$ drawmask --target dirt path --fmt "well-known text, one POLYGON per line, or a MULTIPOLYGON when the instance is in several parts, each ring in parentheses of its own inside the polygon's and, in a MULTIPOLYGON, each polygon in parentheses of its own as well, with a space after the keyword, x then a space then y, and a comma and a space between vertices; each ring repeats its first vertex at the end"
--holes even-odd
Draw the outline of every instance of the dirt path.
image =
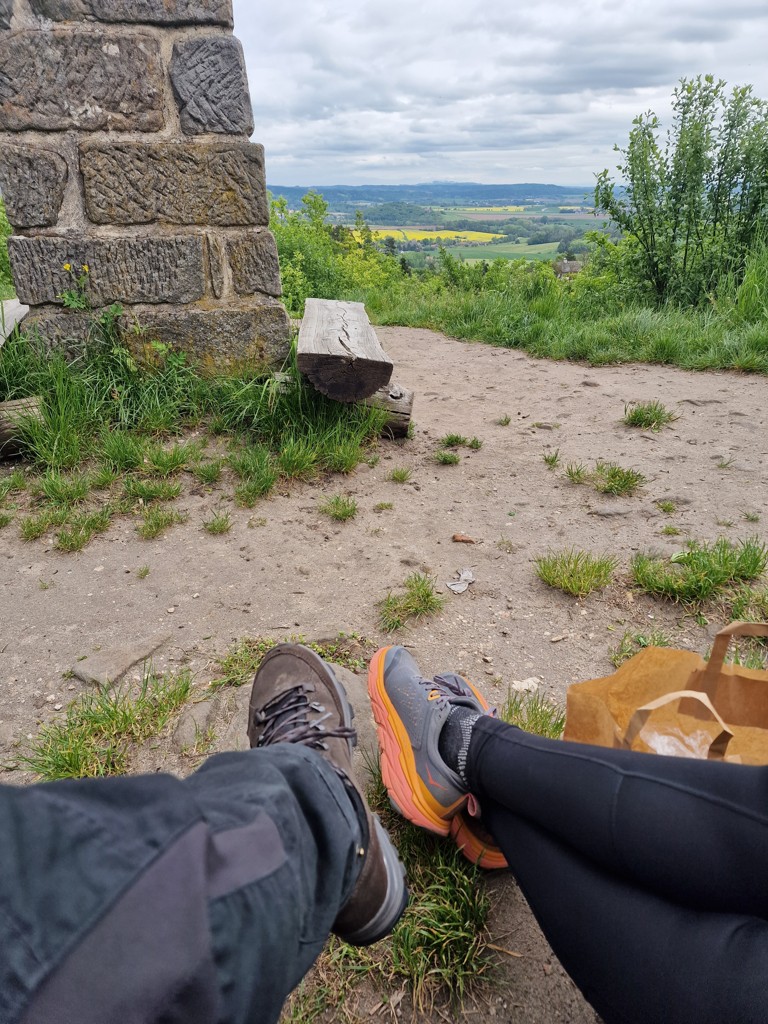
MULTIPOLYGON (((190 665, 201 693, 220 655, 239 637, 300 635, 313 639, 357 632, 374 647, 385 640, 377 624, 376 603, 417 568, 435 576, 448 600, 444 613, 401 633, 426 671, 454 668, 478 680, 492 699, 503 700, 510 682, 537 676, 543 693, 562 698, 569 682, 610 672, 609 652, 626 629, 666 628, 682 645, 705 651, 719 622, 702 627, 678 611, 630 593, 626 570, 633 552, 651 548, 671 554, 687 536, 702 540, 766 535, 768 485, 767 381, 762 378, 641 366, 594 368, 532 360, 521 353, 459 342, 425 330, 380 328, 379 339, 396 364, 396 380, 416 391, 414 439, 381 445, 379 462, 348 477, 297 485, 250 511, 233 506, 230 480, 206 492, 190 476, 176 507, 189 513, 188 522, 155 541, 141 541, 129 520, 118 522, 77 556, 56 553, 49 538, 24 544, 13 525, 0 531, 0 761, 13 761, 17 742, 32 734, 82 687, 71 670, 130 677, 151 650, 158 667, 190 665), (614 586, 578 602, 536 580, 533 559, 551 549, 571 546, 618 556, 621 569, 614 586), (648 482, 633 498, 612 498, 566 481, 563 465, 602 459, 640 470, 648 482), (625 402, 661 400, 680 418, 657 434, 629 429, 621 423, 625 402), (450 431, 483 440, 480 450, 462 449, 459 466, 438 466, 432 459, 439 438, 450 431), (342 491, 357 499, 358 516, 337 526, 316 509, 321 500, 342 491), (235 525, 221 538, 206 534, 200 524, 220 507, 230 511, 235 525), (477 580, 461 597, 449 594, 444 583, 469 566, 477 580), (395 466, 412 469, 410 482, 398 485, 387 478, 395 466), (561 466, 550 472, 542 456, 560 450, 561 466), (670 517, 658 511, 656 500, 674 501, 678 511, 670 517), (660 533, 670 523, 682 530, 675 538, 660 533), (453 543, 456 532, 472 537, 474 544, 453 543), (758 523, 746 521, 744 513, 762 515, 758 523)), ((509 959, 497 985, 499 1017, 510 1022, 592 1021, 594 1017, 557 966, 509 878, 492 883, 501 896, 492 919, 495 942, 524 956, 509 959)), ((217 748, 240 742, 242 714, 233 698, 206 711, 216 728, 217 748)), ((163 764, 179 768, 178 745, 157 755, 163 764)), ((23 773, 9 773, 6 781, 24 781, 23 773)))

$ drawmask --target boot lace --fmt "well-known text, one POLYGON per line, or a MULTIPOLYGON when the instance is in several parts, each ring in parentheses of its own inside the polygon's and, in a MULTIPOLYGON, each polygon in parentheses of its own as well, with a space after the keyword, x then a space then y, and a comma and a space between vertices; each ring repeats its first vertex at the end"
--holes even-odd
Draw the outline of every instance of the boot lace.
POLYGON ((327 728, 323 723, 334 715, 321 702, 308 700, 307 695, 315 691, 313 686, 300 684, 273 697, 260 709, 255 712, 254 723, 263 729, 255 746, 262 747, 275 743, 298 743, 317 750, 329 750, 326 740, 334 738, 352 740, 357 734, 353 728, 341 725, 334 728, 327 728))

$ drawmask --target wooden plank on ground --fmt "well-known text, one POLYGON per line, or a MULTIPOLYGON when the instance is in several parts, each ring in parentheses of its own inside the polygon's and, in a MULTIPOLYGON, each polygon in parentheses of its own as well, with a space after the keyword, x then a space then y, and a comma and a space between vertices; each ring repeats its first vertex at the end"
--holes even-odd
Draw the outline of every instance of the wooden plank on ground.
POLYGON ((18 451, 19 433, 20 423, 29 418, 41 419, 40 398, 36 397, 30 397, 22 399, 0 402, 0 457, 14 454, 18 451))
POLYGON ((0 347, 18 323, 25 317, 29 310, 29 307, 21 303, 16 299, 3 301, 0 305, 0 347))
POLYGON ((394 366, 382 348, 370 323, 362 303, 331 300, 307 299, 298 339, 297 358, 298 368, 320 392, 338 401, 351 402, 364 400, 389 383, 394 366))

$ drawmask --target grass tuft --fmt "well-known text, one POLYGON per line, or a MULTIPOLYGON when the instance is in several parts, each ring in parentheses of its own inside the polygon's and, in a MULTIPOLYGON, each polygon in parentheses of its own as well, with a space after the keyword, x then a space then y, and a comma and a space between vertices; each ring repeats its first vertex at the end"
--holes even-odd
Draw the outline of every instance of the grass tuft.
POLYGON ((587 468, 583 463, 568 463, 565 468, 565 472, 566 476, 571 483, 578 485, 585 483, 589 476, 587 468))
POLYGON ((438 451, 434 456, 434 461, 440 465, 455 465, 459 463, 460 459, 459 455, 454 452, 442 450, 444 451, 438 451))
POLYGON ((612 556, 594 556, 586 552, 572 548, 558 552, 554 552, 536 559, 536 569, 538 577, 546 584, 575 596, 583 597, 595 590, 602 589, 610 583, 618 561, 612 556))
POLYGON ((673 640, 662 630, 658 629, 645 633, 637 632, 629 630, 625 632, 610 655, 611 663, 617 668, 627 660, 643 649, 649 647, 670 647, 673 640))
POLYGON ((181 486, 179 482, 172 483, 165 480, 151 480, 129 477, 124 480, 123 491, 126 498, 146 504, 157 502, 174 500, 181 494, 181 486))
POLYGON ((676 414, 668 410, 660 401, 652 401, 648 402, 632 403, 625 405, 623 421, 627 426, 658 431, 665 425, 679 418, 676 414))
POLYGON ((631 495, 635 493, 637 489, 645 483, 645 477, 640 473, 632 469, 625 469, 614 463, 607 463, 599 461, 596 466, 594 477, 594 486, 600 492, 616 496, 631 495))
POLYGON ((466 446, 470 443, 468 438, 462 435, 454 433, 449 433, 440 439, 438 443, 445 448, 457 447, 462 446, 466 446))
POLYGON ((684 550, 664 560, 641 552, 633 558, 631 569, 634 582, 646 593, 676 602, 699 603, 715 596, 729 586, 754 580, 761 576, 768 562, 768 547, 755 537, 735 544, 722 536, 712 544, 691 541, 684 550))
POLYGON ((228 512, 215 513, 211 519, 203 522, 203 527, 209 534, 216 535, 224 534, 230 530, 232 525, 232 521, 228 512))
POLYGON ((352 518, 357 514, 358 508, 357 503, 354 498, 341 495, 335 495, 318 506, 320 512, 339 522, 344 522, 352 518))
POLYGON ((554 739, 561 739, 565 726, 565 708, 560 704, 542 696, 538 693, 517 693, 510 690, 506 700, 499 710, 499 717, 504 721, 517 726, 527 732, 554 739))
POLYGON ((553 470, 559 465, 560 459, 560 453, 559 448, 551 453, 544 453, 542 457, 548 469, 553 470))
POLYGON ((215 459, 207 461, 200 462, 193 467, 193 473, 200 482, 206 485, 211 485, 219 481, 222 471, 222 459, 215 459))
POLYGON ((392 632, 401 628, 412 619, 417 619, 441 611, 445 604, 445 598, 437 593, 435 580, 426 574, 415 572, 404 581, 405 594, 390 593, 379 603, 381 627, 387 632, 392 632))
POLYGON ((20 762, 43 780, 92 777, 123 774, 127 771, 132 746, 163 730, 173 715, 188 699, 192 679, 188 671, 169 677, 157 676, 150 670, 145 672, 138 694, 132 696, 126 692, 103 689, 95 694, 83 694, 70 704, 63 718, 42 727, 27 754, 20 758, 20 762))
MULTIPOLYGON (((241 640, 232 647, 218 663, 221 674, 211 681, 210 688, 216 690, 225 687, 239 687, 251 683, 255 673, 264 657, 274 646, 283 641, 272 638, 248 638, 241 640)), ((365 669, 366 663, 360 652, 368 641, 356 634, 348 634, 341 632, 337 637, 315 642, 308 642, 302 637, 292 636, 284 639, 303 643, 321 656, 326 661, 341 665, 356 673, 365 669)))
POLYGON ((179 513, 174 510, 152 506, 145 510, 142 523, 137 526, 137 531, 142 538, 146 540, 156 538, 174 524, 182 523, 186 521, 187 516, 179 513))
POLYGON ((389 479, 393 482, 401 484, 408 482, 410 480, 412 473, 411 469, 404 467, 397 467, 392 469, 391 473, 389 475, 389 479))

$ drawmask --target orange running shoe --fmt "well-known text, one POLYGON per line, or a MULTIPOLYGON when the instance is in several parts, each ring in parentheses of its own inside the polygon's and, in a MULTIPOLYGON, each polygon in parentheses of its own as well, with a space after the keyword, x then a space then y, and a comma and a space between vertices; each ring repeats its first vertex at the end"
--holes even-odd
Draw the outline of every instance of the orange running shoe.
POLYGON ((491 713, 487 703, 471 683, 456 674, 447 673, 428 680, 422 677, 415 661, 403 647, 393 646, 380 649, 371 660, 368 677, 368 686, 378 730, 383 780, 394 808, 412 823, 444 836, 449 834, 452 818, 465 808, 469 798, 467 787, 457 772, 450 768, 439 754, 438 737, 453 705, 464 706, 480 714, 491 713))
POLYGON ((471 816, 466 810, 454 816, 450 823, 450 834, 461 852, 466 859, 482 868, 490 870, 507 868, 508 864, 504 855, 495 843, 493 837, 483 827, 479 820, 471 816))

